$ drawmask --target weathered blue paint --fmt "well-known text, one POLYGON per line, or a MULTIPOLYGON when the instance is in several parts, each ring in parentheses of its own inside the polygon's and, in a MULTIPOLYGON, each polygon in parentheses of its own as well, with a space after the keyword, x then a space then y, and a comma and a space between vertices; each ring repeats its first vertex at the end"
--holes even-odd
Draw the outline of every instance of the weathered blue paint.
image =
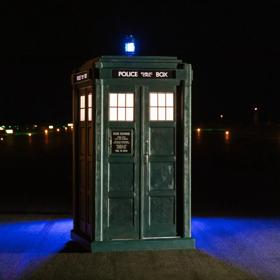
POLYGON ((88 61, 72 74, 73 96, 73 122, 74 126, 73 143, 73 167, 74 227, 71 235, 74 240, 84 244, 89 244, 91 249, 110 248, 106 243, 102 247, 99 242, 121 241, 124 250, 130 249, 124 245, 126 240, 134 240, 134 249, 141 250, 141 243, 144 250, 147 244, 157 244, 152 248, 161 248, 157 245, 162 243, 162 248, 171 248, 179 243, 170 240, 181 238, 181 242, 186 242, 185 247, 193 248, 195 243, 191 236, 191 98, 192 66, 174 57, 151 57, 103 56, 88 61), (133 94, 133 118, 117 121, 109 117, 114 107, 110 106, 110 94, 133 94), (150 101, 153 93, 168 93, 172 95, 172 106, 163 107, 158 104, 158 109, 172 108, 172 117, 157 120, 149 117, 152 111, 150 101), (116 148, 119 140, 115 137, 122 133, 128 134, 123 152, 116 148), (147 242, 145 240, 159 238, 159 242, 147 242), (92 102, 88 102, 90 95, 92 102))

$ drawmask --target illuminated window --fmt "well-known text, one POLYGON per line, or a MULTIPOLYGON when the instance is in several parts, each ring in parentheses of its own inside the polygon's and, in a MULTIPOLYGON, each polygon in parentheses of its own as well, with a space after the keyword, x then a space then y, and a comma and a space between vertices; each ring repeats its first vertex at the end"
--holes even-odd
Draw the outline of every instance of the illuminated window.
POLYGON ((133 121, 134 119, 134 94, 132 93, 110 93, 109 96, 109 120, 112 121, 133 121))
POLYGON ((174 119, 174 94, 172 93, 159 93, 151 92, 150 95, 150 105, 149 103, 150 109, 150 121, 173 121, 174 119))
POLYGON ((85 96, 83 95, 81 96, 80 97, 80 121, 85 121, 85 96))
POLYGON ((92 93, 89 93, 88 96, 88 121, 92 121, 92 93))

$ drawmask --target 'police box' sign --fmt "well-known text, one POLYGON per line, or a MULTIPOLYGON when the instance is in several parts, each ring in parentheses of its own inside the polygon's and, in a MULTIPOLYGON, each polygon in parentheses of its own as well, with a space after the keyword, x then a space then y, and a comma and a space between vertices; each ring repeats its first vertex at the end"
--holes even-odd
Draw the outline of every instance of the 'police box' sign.
POLYGON ((155 79, 172 79, 176 78, 176 71, 170 70, 112 70, 112 77, 115 78, 134 78, 155 79))

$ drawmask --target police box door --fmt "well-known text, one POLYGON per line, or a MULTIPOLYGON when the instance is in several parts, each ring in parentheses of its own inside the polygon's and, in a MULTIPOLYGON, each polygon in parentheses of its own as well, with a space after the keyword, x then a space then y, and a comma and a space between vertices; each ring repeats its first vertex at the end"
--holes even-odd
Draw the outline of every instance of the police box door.
POLYGON ((176 128, 175 121, 175 87, 166 88, 162 90, 146 87, 121 88, 115 86, 106 89, 104 103, 104 137, 105 143, 104 148, 103 217, 103 226, 104 240, 137 239, 160 237, 173 237, 177 235, 176 224, 176 171, 175 160, 176 156, 175 143, 176 128))
POLYGON ((177 207, 176 198, 176 122, 175 113, 176 87, 164 87, 163 89, 143 87, 142 112, 142 126, 141 137, 142 143, 141 156, 142 160, 141 169, 142 174, 141 187, 141 196, 142 220, 141 229, 143 238, 156 237, 174 237, 177 235, 176 218, 177 207))

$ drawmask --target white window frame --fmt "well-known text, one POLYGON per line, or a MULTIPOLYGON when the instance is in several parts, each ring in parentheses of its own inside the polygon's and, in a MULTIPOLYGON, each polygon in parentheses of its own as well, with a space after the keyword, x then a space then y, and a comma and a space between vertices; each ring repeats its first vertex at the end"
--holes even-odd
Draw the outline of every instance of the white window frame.
POLYGON ((86 120, 86 104, 85 104, 86 102, 85 95, 80 95, 80 99, 79 114, 80 121, 83 122, 86 120))
POLYGON ((149 120, 152 121, 174 121, 174 107, 175 109, 174 102, 175 96, 174 92, 149 92, 149 120))
POLYGON ((110 92, 109 95, 109 121, 114 122, 124 121, 125 122, 133 122, 135 118, 134 118, 135 96, 133 92, 110 92))

